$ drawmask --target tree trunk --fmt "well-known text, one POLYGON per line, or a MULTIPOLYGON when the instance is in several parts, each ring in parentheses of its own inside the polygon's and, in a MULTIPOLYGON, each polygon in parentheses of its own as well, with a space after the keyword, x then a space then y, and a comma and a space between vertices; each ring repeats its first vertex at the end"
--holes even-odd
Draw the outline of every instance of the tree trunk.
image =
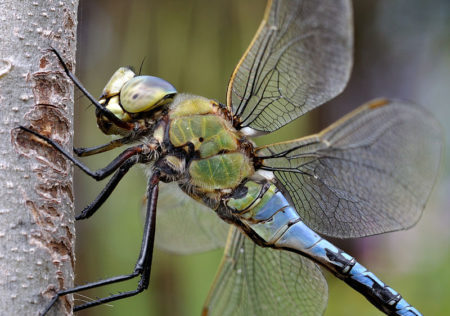
MULTIPOLYGON (((41 141, 16 128, 21 124, 54 139, 71 152, 72 146, 73 85, 67 78, 53 53, 48 48, 53 47, 60 51, 74 72, 78 0, 0 1, 0 179, 0 315, 38 315, 57 290, 73 287, 74 251, 74 227, 72 181, 72 166, 57 152, 41 141)), ((72 315, 72 297, 62 297, 48 315, 72 315)))

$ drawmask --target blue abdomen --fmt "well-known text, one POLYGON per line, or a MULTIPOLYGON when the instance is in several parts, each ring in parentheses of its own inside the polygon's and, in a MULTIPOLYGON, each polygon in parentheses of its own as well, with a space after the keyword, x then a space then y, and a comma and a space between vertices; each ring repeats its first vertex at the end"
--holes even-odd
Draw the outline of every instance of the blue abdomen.
POLYGON ((309 258, 326 268, 336 276, 344 281, 367 298, 373 304, 385 313, 393 315, 403 315, 414 316, 421 315, 418 310, 413 307, 402 298, 400 294, 384 283, 348 254, 338 248, 309 228, 302 220, 295 209, 278 189, 272 184, 268 190, 262 191, 254 204, 239 213, 240 220, 245 227, 264 241, 265 246, 282 249, 298 253, 309 258))

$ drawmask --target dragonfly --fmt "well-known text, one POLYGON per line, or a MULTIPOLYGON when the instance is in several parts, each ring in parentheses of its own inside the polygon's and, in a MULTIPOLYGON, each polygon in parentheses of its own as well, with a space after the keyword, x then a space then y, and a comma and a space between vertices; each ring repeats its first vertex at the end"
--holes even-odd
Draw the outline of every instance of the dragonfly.
POLYGON ((225 104, 203 97, 178 92, 172 84, 160 78, 137 74, 128 67, 119 68, 106 85, 99 99, 94 98, 67 67, 60 53, 53 49, 66 74, 94 105, 98 126, 102 132, 116 137, 106 144, 88 148, 74 148, 74 154, 79 157, 99 154, 126 145, 130 145, 104 168, 93 171, 52 139, 29 127, 20 128, 52 146, 88 175, 99 181, 111 176, 104 189, 75 219, 87 219, 97 211, 132 167, 141 164, 146 165, 148 180, 142 246, 133 272, 57 292, 42 312, 44 316, 62 296, 135 278, 139 280, 136 289, 96 299, 74 307, 76 311, 136 295, 149 288, 154 242, 166 250, 182 253, 203 251, 226 245, 223 257, 201 315, 322 315, 327 305, 327 284, 320 269, 327 270, 360 293, 379 310, 389 315, 422 315, 419 311, 349 254, 332 244, 326 238, 355 238, 410 228, 419 220, 436 179, 442 147, 442 133, 436 120, 423 108, 407 101, 391 99, 375 99, 359 107, 319 133, 297 139, 258 147, 250 138, 273 132, 339 94, 345 87, 351 71, 353 42, 351 1, 269 0, 260 27, 232 74, 228 85, 225 104))

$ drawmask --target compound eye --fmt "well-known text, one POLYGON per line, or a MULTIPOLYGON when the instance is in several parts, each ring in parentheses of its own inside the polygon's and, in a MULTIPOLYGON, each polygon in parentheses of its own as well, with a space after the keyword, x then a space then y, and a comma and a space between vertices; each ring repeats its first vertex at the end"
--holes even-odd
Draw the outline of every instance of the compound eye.
POLYGON ((125 67, 121 67, 114 73, 109 81, 106 85, 103 91, 102 96, 106 98, 108 98, 119 94, 120 91, 125 83, 134 77, 135 77, 135 73, 129 68, 125 67))
POLYGON ((130 113, 137 113, 150 110, 164 103, 178 91, 168 82, 159 78, 151 76, 138 76, 129 80, 122 88, 120 94, 120 102, 124 110, 130 113))

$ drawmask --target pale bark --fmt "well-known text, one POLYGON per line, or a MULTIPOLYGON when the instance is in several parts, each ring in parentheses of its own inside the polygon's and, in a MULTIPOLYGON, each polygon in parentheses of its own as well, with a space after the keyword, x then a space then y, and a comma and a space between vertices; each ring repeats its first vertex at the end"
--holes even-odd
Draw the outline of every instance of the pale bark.
MULTIPOLYGON (((31 128, 54 139, 70 151, 72 146, 73 85, 66 77, 56 58, 48 48, 53 47, 59 50, 74 71, 78 0, 36 0, 14 1, 0 0, 0 287, 0 315, 37 315, 58 289, 73 287, 74 249, 74 229, 72 179, 72 167, 61 155, 45 144, 14 128, 21 125, 31 128)), ((72 297, 63 297, 49 315, 72 315, 72 297)))

